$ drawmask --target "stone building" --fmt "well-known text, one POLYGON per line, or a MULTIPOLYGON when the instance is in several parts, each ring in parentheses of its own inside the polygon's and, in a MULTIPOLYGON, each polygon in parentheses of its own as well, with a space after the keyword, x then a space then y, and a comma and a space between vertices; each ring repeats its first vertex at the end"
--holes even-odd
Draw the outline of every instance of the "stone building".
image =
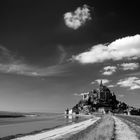
MULTIPOLYGON (((79 104, 79 107, 82 108, 87 105, 90 106, 91 110, 104 110, 106 112, 110 111, 115 108, 116 103, 117 104, 116 100, 117 102, 115 94, 111 92, 109 88, 107 86, 103 85, 102 80, 99 85, 99 88, 98 89, 94 89, 88 92, 80 94, 82 95, 82 100, 79 104)), ((81 108, 80 110, 82 110, 81 108)))
MULTIPOLYGON (((113 91, 112 93, 110 90, 107 86, 103 85, 102 81, 101 81, 98 89, 94 89, 88 92, 80 94, 82 95, 82 100, 80 100, 72 109, 72 113, 73 111, 76 115, 77 114, 81 113, 88 114, 95 112, 106 113, 112 112, 113 113, 125 113, 129 115, 131 114, 136 115, 140 115, 140 109, 136 109, 132 107, 129 107, 127 104, 116 99, 116 96, 113 91)), ((66 112, 68 112, 67 110, 66 112)))
POLYGON ((81 93, 83 101, 84 100, 88 100, 89 98, 89 92, 85 92, 87 93, 81 93))
POLYGON ((113 95, 109 89, 109 87, 108 89, 106 85, 105 87, 102 83, 102 81, 101 81, 99 89, 100 93, 99 91, 100 96, 99 94, 100 98, 99 98, 101 102, 109 102, 109 101, 112 97, 113 95))
POLYGON ((84 93, 80 94, 84 97, 81 99, 85 100, 89 100, 89 97, 91 101, 94 102, 100 102, 98 101, 102 102, 106 103, 104 102, 109 102, 112 98, 114 95, 114 93, 110 93, 112 92, 107 87, 103 85, 102 80, 99 86, 99 89, 97 90, 95 89, 90 91, 86 93, 84 93))

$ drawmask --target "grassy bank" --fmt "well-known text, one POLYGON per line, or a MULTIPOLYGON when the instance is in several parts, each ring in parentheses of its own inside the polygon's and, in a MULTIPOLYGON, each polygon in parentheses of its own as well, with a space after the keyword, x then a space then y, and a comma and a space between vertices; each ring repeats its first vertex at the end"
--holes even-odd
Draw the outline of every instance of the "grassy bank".
MULTIPOLYGON (((93 125, 87 128, 87 129, 80 132, 76 134, 71 136, 72 137, 66 138, 65 139, 66 140, 113 140, 114 138, 114 122, 113 118, 109 115, 104 115, 106 116, 103 116, 101 120, 98 121, 93 125)), ((63 139, 61 139, 61 140, 65 140, 63 139)))
POLYGON ((138 139, 140 139, 140 125, 137 124, 140 124, 140 118, 137 118, 137 116, 121 116, 120 119, 124 122, 130 127, 132 131, 136 132, 138 139))

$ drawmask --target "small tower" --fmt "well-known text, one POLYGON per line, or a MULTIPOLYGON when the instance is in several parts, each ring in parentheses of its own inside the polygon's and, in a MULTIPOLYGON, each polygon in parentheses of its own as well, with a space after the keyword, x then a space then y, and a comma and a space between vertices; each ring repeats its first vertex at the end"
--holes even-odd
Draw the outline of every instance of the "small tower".
POLYGON ((100 86, 100 93, 103 89, 103 84, 101 79, 100 86))
POLYGON ((102 98, 101 97, 101 92, 103 88, 103 86, 102 79, 100 82, 98 95, 98 99, 102 98))
POLYGON ((103 86, 102 80, 101 79, 100 86, 100 87, 103 86))
POLYGON ((102 81, 101 79, 100 85, 104 85, 102 83, 102 81))
POLYGON ((68 115, 69 114, 69 110, 68 107, 65 111, 65 115, 68 115))
POLYGON ((100 99, 104 101, 106 100, 106 94, 105 87, 102 82, 102 80, 101 80, 99 89, 100 95, 100 99))

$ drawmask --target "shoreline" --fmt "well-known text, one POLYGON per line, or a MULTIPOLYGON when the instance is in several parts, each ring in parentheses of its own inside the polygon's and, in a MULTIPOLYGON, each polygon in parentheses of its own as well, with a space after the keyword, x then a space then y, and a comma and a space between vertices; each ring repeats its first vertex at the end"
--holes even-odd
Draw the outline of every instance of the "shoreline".
MULTIPOLYGON (((94 116, 92 115, 93 116, 89 115, 76 115, 70 116, 72 115, 66 116, 65 114, 61 115, 66 119, 68 120, 66 123, 54 126, 54 127, 47 128, 35 130, 30 132, 24 133, 18 133, 13 135, 3 136, 5 137, 0 137, 1 140, 8 140, 15 139, 15 138, 27 136, 32 135, 38 134, 43 132, 52 130, 58 128, 64 127, 72 124, 81 122, 86 120, 94 116), (79 119, 74 119, 77 118, 79 119)), ((39 121, 41 121, 40 119, 39 121)))
POLYGON ((63 125, 59 125, 57 126, 52 128, 48 128, 40 130, 33 131, 28 133, 22 134, 11 135, 0 138, 0 140, 10 140, 22 137, 26 137, 25 136, 38 134, 43 132, 46 131, 52 130, 60 127, 63 127, 63 125))
POLYGON ((69 125, 58 126, 51 129, 45 129, 41 131, 35 131, 27 135, 20 134, 10 138, 1 138, 1 140, 42 140, 40 139, 47 140, 91 140, 96 140, 101 138, 102 136, 102 139, 115 140, 113 139, 120 140, 124 140, 131 139, 129 140, 135 139, 133 140, 138 140, 138 135, 140 131, 138 130, 137 132, 133 127, 131 123, 131 125, 122 119, 116 116, 111 114, 107 114, 100 117, 95 116, 91 115, 82 115, 75 115, 77 116, 82 116, 88 118, 79 122, 74 122, 67 124, 69 125), (125 127, 125 131, 124 129, 125 127))
MULTIPOLYGON (((92 115, 93 118, 89 118, 90 117, 92 116, 87 116, 85 116, 88 117, 89 119, 76 123, 72 123, 65 126, 59 126, 54 128, 50 130, 43 130, 39 132, 35 133, 37 132, 35 132, 31 134, 31 133, 27 135, 24 135, 20 134, 15 136, 15 138, 13 135, 13 138, 9 136, 9 139, 16 140, 31 140, 35 139, 38 140, 43 138, 44 140, 49 138, 54 139, 63 137, 75 134, 83 130, 92 125, 101 118, 97 117, 93 117, 92 115)), ((5 138, 1 139, 4 140, 4 139, 5 138)))

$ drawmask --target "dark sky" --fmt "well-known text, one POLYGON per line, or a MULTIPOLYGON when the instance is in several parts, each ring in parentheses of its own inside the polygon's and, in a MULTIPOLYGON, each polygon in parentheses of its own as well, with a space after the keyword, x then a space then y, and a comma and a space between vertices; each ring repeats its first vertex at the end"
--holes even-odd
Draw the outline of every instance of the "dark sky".
MULTIPOLYGON (((13 0, 7 0, 3 1, 0 1, 0 97, 0 110, 21 111, 34 111, 57 112, 62 112, 67 107, 72 107, 81 98, 78 96, 74 96, 75 93, 87 92, 93 88, 97 88, 99 84, 91 85, 91 82, 100 79, 107 79, 111 81, 108 85, 117 85, 110 89, 116 91, 117 97, 131 105, 140 107, 139 101, 140 97, 139 93, 140 89, 139 87, 129 91, 130 86, 126 87, 120 87, 117 83, 119 80, 130 77, 140 78, 139 67, 139 57, 132 61, 122 59, 118 61, 111 59, 97 63, 92 63, 82 64, 76 61, 71 61, 72 56, 75 56, 90 49, 97 44, 106 44, 125 37, 139 35, 140 33, 139 6, 138 1, 134 0, 133 1, 113 0, 94 0, 90 1, 86 0, 42 0, 38 1, 32 0, 25 1, 13 0), (75 30, 72 29, 67 26, 64 21, 64 14, 67 12, 74 12, 78 7, 82 7, 84 4, 88 5, 90 10, 90 15, 92 19, 88 21, 79 28, 75 30), (133 63, 137 64, 137 68, 121 71, 118 66, 124 63, 133 63), (109 75, 103 75, 103 68, 107 66, 113 66, 117 67, 116 71, 109 75)), ((140 87, 139 79, 137 79, 139 85, 140 87)), ((137 57, 140 54, 136 54, 137 57)))

